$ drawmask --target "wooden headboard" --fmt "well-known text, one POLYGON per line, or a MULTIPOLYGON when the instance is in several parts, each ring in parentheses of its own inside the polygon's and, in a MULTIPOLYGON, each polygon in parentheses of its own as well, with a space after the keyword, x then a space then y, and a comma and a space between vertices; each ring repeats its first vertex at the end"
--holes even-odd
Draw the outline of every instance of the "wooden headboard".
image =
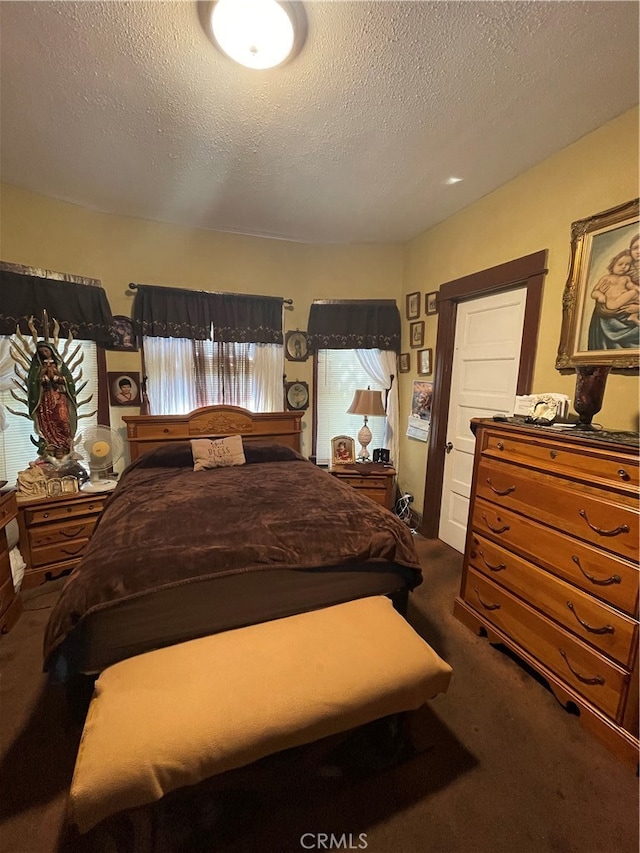
POLYGON ((124 416, 131 462, 145 452, 171 442, 187 441, 193 438, 217 438, 240 434, 247 441, 275 442, 289 446, 300 452, 301 446, 302 412, 285 412, 253 413, 241 407, 220 405, 200 408, 186 415, 156 415, 124 416))

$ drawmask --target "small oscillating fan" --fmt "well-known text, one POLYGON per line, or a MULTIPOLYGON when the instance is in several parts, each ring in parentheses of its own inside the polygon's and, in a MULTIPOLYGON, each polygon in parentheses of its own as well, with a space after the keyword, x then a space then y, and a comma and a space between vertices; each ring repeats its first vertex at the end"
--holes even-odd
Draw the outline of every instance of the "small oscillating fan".
POLYGON ((113 467, 121 458, 123 454, 123 444, 122 440, 116 431, 106 426, 98 426, 89 429, 83 436, 82 444, 90 473, 90 481, 83 486, 83 491, 108 491, 114 489, 117 483, 112 471, 113 467))

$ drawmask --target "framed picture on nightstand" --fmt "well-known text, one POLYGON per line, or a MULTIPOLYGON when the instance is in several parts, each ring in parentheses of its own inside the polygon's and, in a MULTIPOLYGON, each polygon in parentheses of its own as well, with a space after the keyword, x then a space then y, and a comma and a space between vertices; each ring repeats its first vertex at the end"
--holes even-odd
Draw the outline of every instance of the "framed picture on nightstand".
POLYGON ((355 443, 352 437, 345 435, 340 435, 331 439, 331 462, 332 466, 344 464, 351 464, 355 463, 355 443))

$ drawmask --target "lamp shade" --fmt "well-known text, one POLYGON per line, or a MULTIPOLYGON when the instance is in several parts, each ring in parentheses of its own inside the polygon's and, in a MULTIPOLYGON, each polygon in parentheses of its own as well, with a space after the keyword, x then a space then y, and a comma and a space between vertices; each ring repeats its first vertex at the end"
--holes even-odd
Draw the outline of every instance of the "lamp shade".
POLYGON ((346 413, 371 416, 386 416, 386 412, 382 400, 382 391, 368 389, 364 390, 359 389, 355 391, 354 397, 350 407, 346 413))

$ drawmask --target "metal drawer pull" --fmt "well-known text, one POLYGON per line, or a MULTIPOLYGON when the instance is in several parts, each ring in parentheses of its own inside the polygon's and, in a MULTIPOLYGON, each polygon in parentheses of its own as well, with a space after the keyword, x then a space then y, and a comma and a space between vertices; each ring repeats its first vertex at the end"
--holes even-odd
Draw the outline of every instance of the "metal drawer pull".
POLYGON ((590 625, 581 619, 576 612, 574 605, 571 601, 567 601, 567 606, 573 614, 580 625, 586 630, 592 633, 600 635, 605 634, 614 634, 614 627, 610 625, 606 625, 600 628, 596 628, 590 625))
POLYGON ((482 550, 479 548, 478 552, 484 563, 486 567, 490 570, 495 572, 500 571, 506 569, 506 564, 502 563, 495 565, 491 565, 486 559, 482 550))
MULTIPOLYGON (((492 527, 487 518, 483 512, 482 517, 483 521, 484 521, 489 529, 493 532, 499 534, 504 532, 510 529, 509 525, 503 525, 502 527, 496 528, 492 527)), ((498 516, 497 521, 500 522, 500 518, 498 516)))
POLYGON ((586 677, 581 675, 573 669, 565 652, 561 649, 558 650, 565 661, 570 671, 583 683, 591 685, 605 685, 605 680, 603 676, 586 677))
POLYGON ((85 525, 81 525, 77 528, 72 530, 66 530, 64 529, 59 531, 61 535, 69 539, 74 538, 83 531, 85 525))
POLYGON ((621 533, 629 533, 629 526, 626 524, 621 525, 611 530, 605 530, 592 525, 588 518, 585 510, 579 510, 579 515, 585 520, 587 524, 593 531, 602 536, 609 537, 617 536, 621 533))
POLYGON ((599 585, 604 585, 617 584, 621 583, 621 578, 619 575, 615 574, 605 579, 597 579, 595 576, 588 573, 582 568, 579 557, 573 554, 571 559, 572 559, 586 579, 587 579, 594 584, 599 585))
POLYGON ((494 487, 492 483, 490 478, 487 478, 486 481, 492 491, 496 494, 500 496, 505 496, 511 493, 516 489, 515 485, 507 487, 505 490, 499 490, 494 487))
POLYGON ((628 481, 630 480, 630 476, 626 470, 621 468, 617 472, 620 477, 623 481, 628 481))
POLYGON ((488 604, 483 601, 476 586, 474 587, 474 591, 481 605, 487 610, 491 611, 495 610, 500 609, 501 604, 488 604))
POLYGON ((79 554, 85 546, 84 541, 81 545, 74 550, 63 548, 60 549, 62 553, 72 556, 79 554))
POLYGON ((498 441, 496 446, 498 450, 503 451, 504 449, 504 444, 502 441, 498 441))

